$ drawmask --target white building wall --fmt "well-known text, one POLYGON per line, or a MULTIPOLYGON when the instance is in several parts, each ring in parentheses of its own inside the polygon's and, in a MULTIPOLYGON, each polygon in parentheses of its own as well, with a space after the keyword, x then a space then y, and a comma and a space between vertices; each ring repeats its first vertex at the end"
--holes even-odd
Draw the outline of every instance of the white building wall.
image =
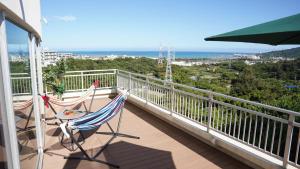
POLYGON ((4 10, 5 11, 8 18, 16 22, 21 26, 26 28, 28 29, 32 29, 36 35, 36 36, 40 38, 41 36, 41 17, 40 0, 0 0, 0 9, 4 10))

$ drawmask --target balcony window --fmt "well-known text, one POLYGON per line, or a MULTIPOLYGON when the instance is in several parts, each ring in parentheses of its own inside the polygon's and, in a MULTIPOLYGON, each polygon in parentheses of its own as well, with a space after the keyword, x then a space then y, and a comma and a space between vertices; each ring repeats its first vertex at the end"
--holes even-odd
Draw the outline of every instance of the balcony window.
MULTIPOLYGON (((7 169, 6 163, 7 161, 6 162, 5 151, 5 144, 4 137, 3 128, 2 124, 3 124, 2 120, 3 120, 1 115, 1 111, 0 114, 0 168, 3 169, 7 169)), ((1 110, 1 105, 0 107, 0 112, 1 110)))
POLYGON ((14 110, 14 115, 16 124, 17 139, 19 151, 20 167, 23 169, 28 169, 35 168, 36 165, 35 162, 37 159, 37 147, 36 134, 35 119, 33 111, 33 101, 31 82, 31 73, 29 51, 29 36, 28 32, 19 27, 13 23, 7 20, 6 25, 7 47, 9 60, 10 70, 10 77, 14 110))

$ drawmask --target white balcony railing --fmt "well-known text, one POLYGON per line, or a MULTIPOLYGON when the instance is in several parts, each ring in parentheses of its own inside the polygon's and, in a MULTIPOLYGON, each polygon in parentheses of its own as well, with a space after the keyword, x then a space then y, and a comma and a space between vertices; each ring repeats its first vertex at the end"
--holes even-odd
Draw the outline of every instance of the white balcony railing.
POLYGON ((100 81, 100 85, 102 89, 107 88, 115 88, 116 86, 116 71, 118 70, 113 69, 109 69, 107 70, 99 70, 79 71, 69 71, 65 73, 64 79, 65 87, 67 92, 76 91, 80 90, 83 91, 89 88, 93 82, 96 79, 100 81))
MULTIPOLYGON (((190 120, 200 125, 205 126, 208 133, 212 130, 218 133, 264 153, 274 157, 281 161, 285 168, 288 164, 296 167, 300 167, 300 159, 299 155, 300 143, 300 113, 238 98, 222 94, 175 83, 169 83, 165 84, 163 80, 158 79, 144 75, 113 69, 107 70, 74 71, 65 73, 64 80, 67 92, 79 91, 83 91, 88 88, 95 79, 100 80, 100 87, 113 89, 118 88, 130 89, 130 94, 140 98, 159 107, 169 111, 171 116, 175 114, 190 120)), ((17 90, 13 90, 21 93, 26 93, 27 89, 17 90)), ((15 78, 14 80, 22 80, 23 77, 19 79, 15 78)))
POLYGON ((11 73, 11 75, 12 91, 13 95, 27 95, 31 94, 32 89, 31 88, 31 78, 28 73, 11 73))
POLYGON ((262 152, 272 156, 282 161, 284 167, 288 164, 298 167, 300 166, 299 152, 300 140, 300 113, 271 106, 209 91, 195 88, 180 84, 172 83, 165 84, 162 80, 138 74, 122 71, 118 71, 117 76, 118 87, 123 87, 126 89, 131 89, 130 93, 169 111, 193 121, 206 127, 208 132, 212 130, 229 137, 241 143, 254 148, 262 152))

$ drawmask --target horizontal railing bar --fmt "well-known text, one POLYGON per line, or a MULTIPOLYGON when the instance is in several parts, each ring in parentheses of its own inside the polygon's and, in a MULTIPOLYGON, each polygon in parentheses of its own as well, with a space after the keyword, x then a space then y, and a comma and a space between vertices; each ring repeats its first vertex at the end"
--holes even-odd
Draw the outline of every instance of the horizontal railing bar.
POLYGON ((101 75, 99 76, 104 75, 115 75, 115 73, 102 73, 100 74, 83 74, 83 76, 94 76, 101 75))
MULTIPOLYGON (((74 92, 79 91, 77 92, 82 92, 82 89, 76 89, 72 90, 73 89, 69 90, 65 90, 68 92, 74 92)), ((97 90, 108 89, 114 88, 114 86, 110 86, 112 87, 101 87, 97 88, 97 90)), ((83 90, 85 90, 89 89, 87 88, 85 89, 83 90)))
POLYGON ((29 73, 10 73, 10 75, 29 75, 29 73))
POLYGON ((11 95, 15 95, 13 96, 18 95, 29 95, 33 93, 14 93, 11 95))
POLYGON ((118 69, 102 69, 100 70, 90 70, 76 71, 68 71, 65 73, 79 73, 84 72, 82 73, 91 72, 104 72, 111 71, 115 71, 118 69))
MULTIPOLYGON (((170 88, 163 85, 157 84, 158 83, 149 82, 150 85, 154 85, 159 87, 162 88, 169 90, 170 90, 170 88)), ((146 80, 139 79, 132 77, 130 77, 134 80, 135 80, 146 83, 146 80)))
POLYGON ((300 123, 297 122, 293 122, 293 126, 298 127, 300 128, 300 123))
POLYGON ((135 75, 133 76, 138 76, 146 78, 157 81, 164 83, 166 81, 159 79, 155 78, 150 76, 138 74, 136 73, 131 73, 126 71, 120 70, 118 71, 120 72, 124 72, 128 74, 135 75))
POLYGON ((199 99, 208 101, 210 99, 207 97, 205 97, 191 93, 177 89, 174 89, 174 92, 182 93, 182 94, 197 98, 199 98, 199 99))
POLYGON ((288 121, 288 120, 273 116, 266 114, 256 111, 249 109, 248 109, 234 105, 227 103, 215 100, 211 100, 212 102, 225 106, 232 108, 237 109, 241 111, 257 115, 262 116, 266 118, 274 120, 279 122, 286 123, 287 125, 288 121))
POLYGON ((70 75, 66 75, 63 77, 76 77, 87 76, 91 76, 104 75, 115 75, 115 73, 102 73, 100 74, 86 74, 80 75, 82 74, 70 75))
POLYGON ((24 79, 31 79, 31 77, 11 77, 12 80, 18 80, 21 79, 19 80, 24 79))

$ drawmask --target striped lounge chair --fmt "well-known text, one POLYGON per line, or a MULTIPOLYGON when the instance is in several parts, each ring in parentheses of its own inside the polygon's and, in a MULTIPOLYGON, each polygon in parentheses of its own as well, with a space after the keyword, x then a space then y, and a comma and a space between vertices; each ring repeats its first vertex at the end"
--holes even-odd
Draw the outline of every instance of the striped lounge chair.
POLYGON ((123 110, 124 105, 127 98, 127 94, 119 94, 110 102, 99 110, 93 113, 91 113, 81 118, 66 122, 61 124, 60 126, 63 132, 67 138, 71 138, 72 140, 81 151, 85 157, 64 157, 67 159, 74 159, 94 161, 101 163, 103 163, 116 168, 119 168, 119 166, 103 161, 95 159, 104 151, 104 149, 108 146, 112 140, 118 136, 122 137, 126 137, 130 138, 139 139, 139 137, 129 135, 121 133, 119 133, 123 110), (87 131, 92 131, 99 128, 102 124, 107 124, 111 132, 95 132, 95 134, 99 134, 112 135, 112 136, 102 147, 94 156, 90 156, 77 141, 72 134, 72 130, 87 131), (119 117, 116 132, 108 122, 117 115, 119 113, 119 117))

